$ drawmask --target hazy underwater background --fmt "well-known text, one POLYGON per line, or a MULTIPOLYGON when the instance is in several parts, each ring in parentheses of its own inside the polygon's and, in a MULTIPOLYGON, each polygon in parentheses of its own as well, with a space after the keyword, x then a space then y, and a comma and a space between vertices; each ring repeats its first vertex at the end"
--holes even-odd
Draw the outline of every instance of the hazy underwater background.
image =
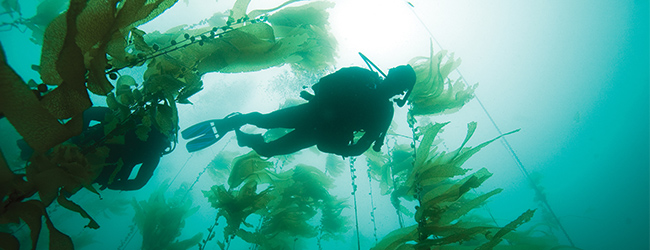
MULTIPOLYGON (((495 123, 502 133, 522 129, 506 137, 512 151, 500 139, 482 149, 463 164, 463 168, 475 171, 484 167, 494 175, 472 193, 477 195, 498 188, 504 189, 475 210, 476 214, 491 217, 501 228, 529 209, 538 209, 532 220, 522 226, 522 230, 535 225, 551 231, 561 245, 573 245, 580 249, 650 249, 649 74, 649 1, 602 0, 538 1, 348 0, 336 2, 328 9, 330 30, 338 45, 332 70, 350 66, 366 67, 358 52, 362 52, 385 71, 419 56, 429 56, 431 44, 435 54, 443 49, 463 62, 449 77, 456 80, 460 72, 469 84, 478 83, 474 98, 456 112, 420 118, 432 122, 450 122, 438 136, 443 140, 439 150, 452 151, 461 146, 467 131, 467 124, 475 120, 479 126, 467 145, 474 146, 499 136, 495 123), (567 233, 559 228, 531 186, 532 181, 542 193, 567 233), (528 174, 524 175, 516 159, 524 166, 528 174)), ((225 184, 230 163, 211 163, 220 152, 232 152, 232 157, 248 153, 251 149, 238 147, 231 133, 213 146, 191 154, 185 150, 186 140, 180 139, 175 150, 162 158, 152 179, 142 189, 134 191, 100 190, 101 198, 83 189, 69 198, 86 210, 100 225, 99 229, 83 228, 89 221, 55 203, 46 208, 54 225, 72 238, 77 249, 141 249, 143 236, 133 219, 156 200, 150 196, 162 187, 167 201, 175 200, 188 211, 178 240, 206 238, 217 214, 202 191, 225 184)), ((194 104, 177 104, 180 130, 201 121, 221 118, 232 112, 269 112, 277 109, 289 99, 297 99, 299 91, 317 81, 318 75, 294 76, 290 65, 246 73, 209 73, 203 76, 203 89, 188 99, 194 104)), ((357 208, 361 249, 368 249, 400 226, 389 196, 380 194, 380 184, 375 180, 369 185, 365 155, 356 161, 357 208)), ((33 31, 24 26, 5 25, 18 17, 15 13, 0 16, 3 25, 0 38, 8 63, 26 83, 31 78, 41 83, 39 74, 31 68, 40 63, 41 47, 30 40, 33 31)), ((220 12, 226 18, 234 0, 183 0, 139 28, 147 33, 163 32, 180 25, 205 25, 203 21, 220 12)), ((335 178, 331 194, 347 202, 340 214, 347 218, 347 230, 337 239, 318 241, 313 237, 295 237, 289 249, 327 249, 358 249, 350 173, 347 159, 340 162, 342 173, 335 178)), ((0 148, 10 167, 17 173, 25 166, 15 142, 21 137, 6 119, 0 119, 0 148)), ((290 157, 277 157, 271 161, 276 168, 290 168, 299 163, 322 168, 341 157, 329 157, 311 148, 290 157)), ((411 136, 405 108, 396 108, 393 128, 396 134, 411 136)), ((22 225, 7 228, 21 241, 21 249, 30 249, 29 227, 22 225)), ((18 0, 22 17, 33 17, 40 0, 18 0)), ((207 242, 206 249, 218 249, 226 222, 223 218, 212 230, 217 235, 207 242)), ((252 0, 247 10, 275 8, 285 1, 252 0)), ((228 249, 255 249, 254 245, 243 241, 241 235, 232 240, 228 249)), ((144 68, 122 70, 142 83, 144 68)), ((38 249, 47 249, 48 234, 40 233, 38 249)), ((106 106, 105 97, 92 95, 94 105, 106 106)), ((259 216, 252 216, 246 221, 256 228, 259 223, 259 216)), ((412 217, 404 216, 407 227, 416 224, 412 217)), ((399 140, 399 136, 389 136, 387 146, 399 140)), ((414 203, 404 202, 412 213, 414 203)))

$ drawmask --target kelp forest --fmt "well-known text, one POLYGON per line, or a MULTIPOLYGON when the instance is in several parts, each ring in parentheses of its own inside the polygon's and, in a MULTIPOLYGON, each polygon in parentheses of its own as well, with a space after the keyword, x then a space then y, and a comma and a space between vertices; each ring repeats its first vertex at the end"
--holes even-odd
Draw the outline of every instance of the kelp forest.
MULTIPOLYGON (((249 0, 237 0, 229 10, 221 10, 213 17, 193 25, 181 25, 166 31, 146 32, 138 28, 179 3, 175 0, 43 0, 32 18, 23 18, 18 0, 3 0, 4 15, 13 17, 13 22, 2 23, 2 29, 24 29, 32 32, 32 42, 41 46, 40 64, 31 66, 41 79, 23 79, 8 64, 3 50, 0 56, 0 115, 22 136, 21 156, 25 159, 18 165, 12 157, 0 154, 0 249, 83 249, 105 236, 98 233, 112 215, 134 214, 130 224, 114 228, 123 238, 117 249, 134 249, 141 245, 143 249, 329 249, 338 244, 354 249, 527 249, 563 249, 547 224, 528 222, 544 212, 533 208, 513 215, 507 224, 499 225, 478 211, 503 189, 484 192, 476 190, 493 175, 488 168, 470 169, 462 167, 468 159, 500 138, 517 132, 511 131, 484 142, 471 141, 478 124, 469 122, 463 143, 448 148, 440 136, 449 122, 432 122, 438 115, 456 112, 473 98, 476 86, 451 76, 461 63, 453 54, 431 48, 409 62, 416 72, 416 83, 407 102, 407 116, 394 116, 393 125, 407 127, 412 133, 405 135, 389 130, 386 146, 379 152, 368 150, 363 156, 343 158, 311 150, 317 161, 291 155, 264 158, 249 150, 243 153, 221 150, 220 141, 215 147, 212 161, 206 166, 194 166, 196 182, 183 184, 176 191, 170 188, 174 179, 146 185, 157 187, 148 199, 137 199, 119 195, 141 191, 137 186, 115 195, 107 195, 106 191, 121 178, 120 170, 129 160, 119 154, 119 146, 132 143, 146 147, 157 143, 164 154, 183 149, 179 123, 184 117, 178 106, 194 105, 192 97, 214 82, 203 82, 203 75, 217 73, 244 74, 282 66, 288 67, 286 89, 298 89, 335 70, 337 42, 329 27, 328 10, 336 5, 332 2, 290 0, 272 9, 249 10, 249 0), (200 194, 211 207, 207 223, 189 226, 189 219, 200 215, 192 194, 200 194), (52 218, 57 213, 65 213, 70 220, 83 219, 82 234, 66 232, 66 222, 52 218), (83 112, 99 106, 106 110, 91 126, 83 112), (374 231, 374 245, 361 245, 360 230, 374 231), (391 205, 392 215, 374 216, 379 203, 391 205), (376 230, 382 220, 393 221, 397 226, 384 233, 376 230), (360 221, 359 206, 370 207, 370 221, 360 221), (213 181, 212 187, 201 190, 195 186, 200 177, 213 181), (81 196, 107 205, 101 206, 76 202, 75 196, 81 196), (335 182, 342 180, 352 192, 335 192, 335 182), (361 182, 361 175, 367 175, 369 182, 361 182), (102 98, 106 103, 93 103, 96 98, 102 98)), ((268 138, 277 137, 288 131, 270 130, 264 136, 268 138)))

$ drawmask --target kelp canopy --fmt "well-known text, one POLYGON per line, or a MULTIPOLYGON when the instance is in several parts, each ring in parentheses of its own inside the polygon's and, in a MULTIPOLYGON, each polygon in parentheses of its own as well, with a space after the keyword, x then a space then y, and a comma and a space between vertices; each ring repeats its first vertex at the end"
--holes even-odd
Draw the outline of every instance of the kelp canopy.
MULTIPOLYGON (((328 72, 333 69, 337 43, 329 28, 327 9, 334 7, 332 2, 290 0, 273 9, 248 11, 249 0, 237 0, 227 15, 216 14, 202 25, 182 25, 167 31, 146 33, 138 28, 176 4, 176 0, 70 0, 66 11, 60 0, 45 0, 39 5, 37 16, 15 22, 33 30, 34 42, 42 44, 39 72, 42 84, 27 83, 7 64, 4 52, 0 51, 0 111, 33 150, 24 170, 10 168, 0 152, 0 193, 3 197, 0 209, 0 224, 9 225, 26 224, 30 231, 31 248, 36 249, 44 217, 49 234, 49 249, 73 249, 75 240, 55 227, 46 209, 55 203, 86 218, 88 228, 97 229, 101 224, 71 198, 83 188, 95 194, 103 193, 94 182, 107 164, 112 145, 124 144, 126 131, 134 131, 138 141, 148 141, 153 131, 158 131, 172 144, 165 153, 175 150, 180 119, 177 104, 191 104, 189 98, 203 89, 202 76, 211 72, 230 73, 251 72, 287 64, 298 74, 309 72, 328 72), (82 114, 92 105, 90 93, 105 97, 110 113, 103 119, 99 138, 72 143, 71 139, 85 131, 82 114), (143 71, 141 79, 127 74, 125 68, 143 71), (214 22, 223 15, 223 22, 214 22)), ((308 164, 292 158, 264 159, 252 151, 238 156, 221 151, 198 177, 207 171, 215 184, 202 194, 213 209, 215 220, 204 238, 201 232, 177 241, 188 219, 199 209, 187 198, 197 181, 167 197, 168 183, 164 183, 146 200, 133 200, 134 224, 142 235, 142 249, 187 249, 197 245, 203 250, 212 241, 225 250, 236 237, 261 249, 295 249, 298 239, 315 239, 320 249, 324 240, 344 240, 353 227, 352 218, 345 212, 358 209, 348 196, 334 195, 334 180, 343 174, 345 163, 330 155, 320 164, 308 164)), ((469 219, 470 212, 502 189, 496 189, 484 194, 472 195, 467 192, 477 188, 493 174, 484 168, 470 173, 461 167, 468 158, 501 136, 473 147, 466 145, 476 129, 476 123, 469 123, 466 138, 457 150, 448 153, 438 148, 435 139, 447 123, 423 124, 416 117, 456 111, 471 99, 476 85, 470 86, 459 80, 451 81, 448 77, 461 61, 447 58, 444 50, 436 53, 431 49, 429 57, 418 57, 409 62, 416 71, 417 81, 409 100, 410 108, 407 122, 413 133, 411 144, 393 143, 385 153, 368 153, 363 157, 368 165, 369 178, 381 187, 381 194, 390 201, 399 217, 408 216, 413 225, 403 225, 378 241, 374 249, 500 249, 503 238, 522 247, 508 249, 549 249, 553 242, 537 240, 529 234, 512 231, 532 218, 535 210, 526 211, 503 228, 482 221, 469 219)), ((11 228, 0 233, 0 249, 18 249, 25 246, 13 234, 20 229, 11 228)), ((350 160, 353 195, 356 202, 355 161, 350 160)), ((19 12, 16 1, 5 0, 3 5, 8 11, 19 12)), ((113 181, 122 164, 120 159, 109 181, 113 181)))

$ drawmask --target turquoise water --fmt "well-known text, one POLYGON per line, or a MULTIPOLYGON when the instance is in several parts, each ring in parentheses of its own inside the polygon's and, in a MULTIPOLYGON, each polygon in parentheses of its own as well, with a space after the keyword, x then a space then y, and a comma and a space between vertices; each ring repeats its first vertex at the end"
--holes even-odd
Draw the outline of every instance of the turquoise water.
MULTIPOLYGON (((434 52, 444 48, 463 61, 451 78, 462 76, 471 84, 478 83, 476 97, 455 113, 429 117, 432 122, 451 122, 439 137, 445 141, 440 150, 450 151, 459 147, 465 137, 467 122, 476 121, 479 125, 468 145, 474 146, 498 136, 495 123, 501 132, 522 129, 507 138, 512 151, 499 140, 481 150, 462 166, 474 170, 484 167, 495 174, 476 191, 482 194, 496 188, 505 189, 476 211, 480 215, 493 217, 498 226, 504 226, 528 209, 539 208, 529 226, 547 222, 560 245, 573 245, 581 249, 649 249, 649 188, 649 84, 649 40, 648 1, 546 1, 533 3, 516 1, 386 1, 338 1, 329 11, 330 28, 338 43, 335 68, 365 65, 356 52, 362 52, 383 69, 406 63, 415 56, 428 56, 432 35, 434 52), (544 205, 536 200, 530 179, 541 189, 566 232, 561 230, 544 205), (514 153, 530 175, 524 175, 510 152, 514 153)), ((163 157, 153 177, 144 188, 136 191, 100 191, 102 199, 85 189, 71 197, 102 226, 97 230, 84 228, 88 221, 54 203, 47 209, 58 230, 70 235, 78 249, 140 249, 143 237, 133 221, 135 211, 130 202, 147 200, 161 185, 169 185, 166 195, 170 200, 176 190, 198 210, 186 218, 180 241, 203 232, 204 239, 217 214, 201 191, 227 180, 226 169, 214 176, 203 170, 220 151, 231 151, 238 155, 250 151, 237 145, 231 134, 213 146, 192 154, 184 150, 186 141, 181 138, 175 151, 163 157)), ((204 120, 220 118, 232 112, 270 112, 290 98, 297 98, 302 85, 310 86, 316 78, 291 78, 289 66, 282 66, 251 73, 231 74, 211 73, 203 76, 204 89, 189 99, 194 105, 178 105, 180 129, 204 120)), ((360 249, 368 249, 390 232, 400 227, 389 197, 381 195, 378 181, 369 185, 364 156, 356 161, 358 190, 357 195, 360 249), (376 225, 372 223, 370 211, 375 207, 376 225)), ((29 40, 33 32, 24 26, 11 27, 4 25, 0 37, 9 65, 25 80, 34 79, 40 83, 40 77, 30 66, 40 62, 40 47, 29 40)), ((224 12, 233 5, 232 1, 189 1, 179 2, 165 13, 139 28, 148 33, 165 30, 183 24, 196 24, 218 12, 224 12)), ((341 214, 349 218, 349 229, 338 240, 322 241, 323 249, 358 249, 349 172, 344 162, 344 173, 336 178, 332 194, 347 200, 348 207, 341 214)), ((1 149, 10 166, 18 173, 24 166, 14 142, 21 137, 5 119, 0 121, 1 149)), ((307 148, 290 163, 280 157, 271 160, 279 167, 290 168, 299 163, 325 168, 326 155, 307 148)), ((397 109, 393 127, 396 133, 409 135, 405 109, 397 109)), ((10 228, 21 242, 21 249, 30 249, 28 226, 10 228)), ((23 18, 34 16, 39 1, 19 1, 23 18)), ((290 249, 318 249, 316 238, 299 238, 290 249)), ((215 238, 208 243, 206 249, 219 249, 215 241, 221 240, 225 221, 222 217, 215 238)), ((282 2, 253 1, 248 10, 272 8, 282 2)), ((229 249, 251 249, 250 245, 236 237, 229 249)), ((41 233, 38 249, 47 249, 47 233, 41 233)), ((126 72, 142 82, 142 68, 126 72)), ((106 105, 102 97, 92 96, 95 105, 106 105)), ((1 22, 9 22, 18 17, 3 14, 1 22)), ((257 227, 259 216, 253 216, 246 221, 257 227)), ((412 217, 405 220, 406 225, 416 224, 412 217)))

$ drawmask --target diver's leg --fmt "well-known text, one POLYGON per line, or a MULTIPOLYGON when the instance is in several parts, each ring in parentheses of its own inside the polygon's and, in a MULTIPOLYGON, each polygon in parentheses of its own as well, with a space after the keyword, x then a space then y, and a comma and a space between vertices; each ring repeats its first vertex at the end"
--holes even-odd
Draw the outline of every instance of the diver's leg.
POLYGON ((244 133, 239 130, 236 130, 237 137, 239 146, 243 146, 250 147, 257 152, 260 156, 271 157, 277 155, 283 155, 293 153, 308 147, 316 145, 316 138, 311 130, 295 130, 276 140, 266 143, 261 135, 257 134, 248 134, 244 133))
POLYGON ((107 114, 111 112, 111 109, 106 107, 101 107, 97 106, 95 107, 91 107, 87 109, 83 112, 83 116, 84 130, 88 128, 91 121, 96 121, 100 122, 104 121, 107 114))
POLYGON ((310 105, 306 104, 296 106, 282 109, 266 114, 263 114, 256 112, 240 115, 236 115, 229 118, 225 118, 224 122, 234 129, 238 128, 246 124, 250 124, 260 128, 268 129, 275 128, 306 128, 314 126, 313 112, 310 105))

